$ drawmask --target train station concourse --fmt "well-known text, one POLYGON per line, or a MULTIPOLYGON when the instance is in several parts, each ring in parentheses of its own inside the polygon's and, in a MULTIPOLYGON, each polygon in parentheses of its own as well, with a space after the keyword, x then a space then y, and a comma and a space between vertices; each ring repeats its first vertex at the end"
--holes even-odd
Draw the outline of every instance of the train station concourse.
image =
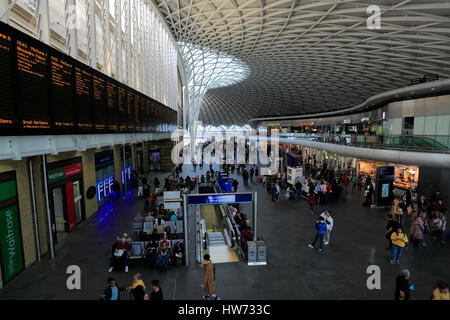
POLYGON ((281 300, 449 300, 450 228, 448 221, 450 194, 450 0, 0 0, 0 303, 7 304, 17 300, 172 300, 159 311, 171 318, 227 318, 233 316, 275 317, 279 310, 300 307, 294 303, 280 306, 281 300))

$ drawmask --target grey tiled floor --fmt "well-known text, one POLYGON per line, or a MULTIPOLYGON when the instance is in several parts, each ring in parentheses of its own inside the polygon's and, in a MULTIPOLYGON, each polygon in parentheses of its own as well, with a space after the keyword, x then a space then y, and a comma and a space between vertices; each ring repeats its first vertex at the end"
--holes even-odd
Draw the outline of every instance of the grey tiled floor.
MULTIPOLYGON (((359 193, 350 191, 335 202, 331 202, 330 206, 335 220, 335 228, 331 236, 331 243, 320 253, 307 247, 314 235, 313 227, 317 214, 311 217, 306 201, 298 200, 287 203, 283 201, 273 206, 267 193, 260 183, 252 183, 248 188, 243 185, 242 179, 238 177, 240 182, 239 191, 257 191, 259 200, 259 230, 268 245, 268 265, 250 267, 243 263, 217 264, 216 269, 216 282, 217 294, 226 299, 393 299, 395 277, 403 267, 410 269, 416 289, 412 299, 428 299, 435 281, 441 279, 450 282, 450 254, 448 245, 443 247, 437 242, 431 244, 429 248, 407 249, 403 256, 401 265, 390 265, 387 260, 390 251, 385 249, 384 229, 387 211, 362 207, 362 197, 359 193), (366 268, 373 264, 380 265, 382 290, 368 290, 366 286, 366 268)), ((131 217, 143 207, 142 200, 129 199, 116 201, 104 207, 94 216, 80 225, 75 232, 57 246, 55 261, 45 257, 41 263, 36 263, 0 291, 0 299, 97 299, 106 285, 105 281, 110 275, 107 271, 110 249, 115 236, 124 231, 131 232, 131 217), (66 267, 74 264, 80 266, 82 271, 82 289, 70 291, 66 287, 66 267)), ((164 274, 137 264, 130 266, 130 273, 116 272, 112 274, 122 286, 130 285, 133 273, 140 272, 148 286, 152 279, 159 279, 166 299, 199 299, 203 293, 200 283, 202 279, 202 271, 195 263, 187 267, 174 267, 164 274)))

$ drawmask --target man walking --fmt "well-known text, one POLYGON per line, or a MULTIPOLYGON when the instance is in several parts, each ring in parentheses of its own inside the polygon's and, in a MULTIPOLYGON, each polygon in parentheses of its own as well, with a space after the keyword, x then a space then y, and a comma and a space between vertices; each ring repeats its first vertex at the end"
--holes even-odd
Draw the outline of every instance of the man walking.
POLYGON ((320 243, 318 251, 322 251, 323 246, 324 242, 324 237, 327 230, 327 225, 324 218, 321 215, 316 223, 315 228, 317 231, 316 235, 312 243, 312 244, 307 245, 311 248, 314 249, 315 243, 318 241, 316 240, 320 240, 320 243))

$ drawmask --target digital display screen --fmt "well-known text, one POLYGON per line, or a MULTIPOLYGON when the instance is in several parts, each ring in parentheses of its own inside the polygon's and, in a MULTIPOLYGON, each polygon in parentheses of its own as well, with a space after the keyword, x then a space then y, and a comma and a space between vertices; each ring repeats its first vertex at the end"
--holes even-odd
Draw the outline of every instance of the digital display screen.
POLYGON ((141 111, 141 99, 140 95, 136 94, 134 94, 134 98, 135 106, 134 108, 135 112, 134 116, 135 128, 136 131, 139 132, 142 130, 141 123, 141 116, 142 118, 141 111))
POLYGON ((169 108, 109 77, 4 23, 0 21, 0 135, 65 134, 71 134, 132 132, 156 132, 168 127, 161 123, 163 113, 166 120, 176 118, 176 111, 169 108))
POLYGON ((63 59, 61 59, 55 56, 51 56, 50 65, 51 63, 51 82, 52 88, 51 101, 52 111, 53 109, 54 124, 56 128, 73 128, 75 123, 75 110, 73 102, 73 65, 69 62, 63 59))
POLYGON ((77 112, 77 121, 78 127, 84 130, 89 130, 93 128, 92 114, 91 103, 91 92, 92 74, 85 70, 83 70, 79 67, 75 67, 76 106, 77 112))
POLYGON ((13 82, 11 66, 12 48, 12 37, 0 31, 0 83, 1 81, 0 92, 1 97, 0 102, 0 129, 11 129, 18 125, 18 123, 15 105, 13 89, 13 82))
POLYGON ((125 88, 119 85, 118 90, 118 112, 119 116, 118 121, 119 131, 122 132, 127 132, 127 121, 128 117, 127 100, 127 92, 125 88))
POLYGON ((49 99, 48 92, 47 53, 43 51, 39 48, 22 40, 16 40, 17 60, 17 65, 18 79, 20 87, 20 97, 22 112, 22 125, 24 129, 50 129, 49 99))
POLYGON ((197 205, 220 204, 244 203, 251 203, 253 199, 252 193, 240 193, 236 194, 222 194, 188 195, 188 205, 197 205))
POLYGON ((128 128, 128 132, 134 132, 135 128, 134 119, 134 107, 135 109, 134 100, 135 95, 129 88, 127 91, 127 108, 128 128))
POLYGON ((108 109, 107 111, 106 86, 106 80, 99 76, 95 75, 93 77, 93 96, 94 106, 93 104, 94 110, 95 128, 96 130, 105 131, 107 128, 107 115, 108 109))
POLYGON ((118 97, 117 90, 118 89, 117 85, 113 83, 108 81, 107 85, 107 89, 108 123, 108 128, 110 132, 117 132, 119 131, 119 127, 118 122, 119 117, 117 105, 117 101, 118 97))

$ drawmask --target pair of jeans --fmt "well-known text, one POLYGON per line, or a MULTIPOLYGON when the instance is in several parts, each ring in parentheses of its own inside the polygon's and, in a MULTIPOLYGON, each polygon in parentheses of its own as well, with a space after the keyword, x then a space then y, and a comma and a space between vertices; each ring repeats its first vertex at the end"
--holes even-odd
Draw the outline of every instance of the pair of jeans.
POLYGON ((159 252, 157 259, 158 263, 158 267, 167 269, 170 259, 170 254, 168 253, 164 256, 160 253, 159 252))
POLYGON ((296 196, 299 200, 301 197, 301 191, 303 190, 299 189, 296 189, 296 196))
POLYGON ((400 258, 403 252, 404 248, 405 247, 401 247, 394 244, 392 244, 392 250, 391 261, 400 260, 400 258))
POLYGON ((320 240, 320 246, 319 246, 321 250, 323 248, 324 238, 324 236, 326 235, 317 233, 311 245, 314 247, 316 242, 318 241, 316 240, 320 240))
MULTIPOLYGON (((123 254, 121 258, 123 259, 123 260, 125 267, 128 267, 128 256, 126 252, 124 253, 123 254)), ((117 257, 113 255, 110 260, 110 267, 113 267, 114 261, 117 257)))

